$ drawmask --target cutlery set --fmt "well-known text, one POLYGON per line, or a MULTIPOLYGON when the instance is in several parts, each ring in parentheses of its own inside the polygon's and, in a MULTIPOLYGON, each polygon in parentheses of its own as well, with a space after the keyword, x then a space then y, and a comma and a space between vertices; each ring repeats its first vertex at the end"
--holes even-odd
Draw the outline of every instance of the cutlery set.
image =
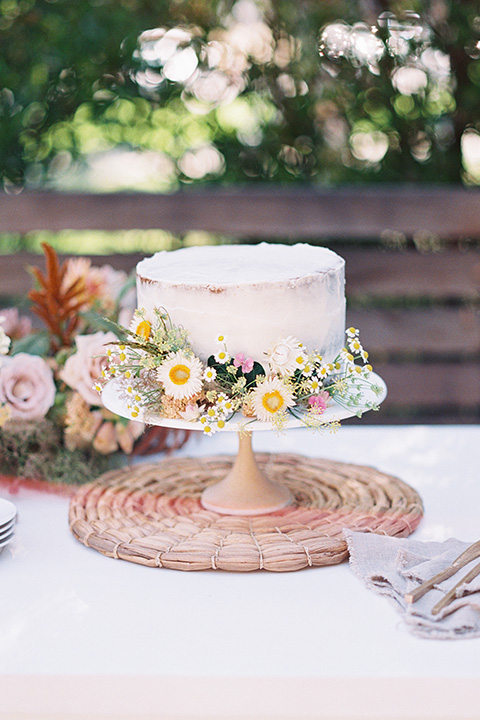
POLYGON ((8 544, 10 543, 13 538, 17 513, 15 505, 7 500, 0 498, 0 551, 8 544))
MULTIPOLYGON (((404 596, 405 601, 409 603, 414 603, 439 584, 453 576, 460 570, 472 561, 480 557, 480 540, 470 546, 463 552, 446 568, 431 578, 425 581, 412 591, 404 596)), ((480 561, 451 588, 449 592, 432 608, 432 614, 436 615, 456 598, 458 589, 464 584, 469 583, 480 574, 480 561)))

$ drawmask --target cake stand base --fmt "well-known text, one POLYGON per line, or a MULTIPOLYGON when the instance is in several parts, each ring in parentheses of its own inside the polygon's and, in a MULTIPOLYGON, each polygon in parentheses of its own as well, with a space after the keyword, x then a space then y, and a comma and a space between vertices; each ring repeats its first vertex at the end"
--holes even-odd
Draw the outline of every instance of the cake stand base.
POLYGON ((287 454, 256 454, 256 463, 261 473, 271 481, 287 488, 293 497, 293 503, 275 512, 253 516, 227 515, 205 509, 201 497, 203 492, 226 477, 234 464, 231 456, 168 459, 158 463, 143 464, 109 472, 77 490, 70 503, 69 523, 72 532, 79 541, 107 556, 153 567, 181 570, 272 571, 290 571, 339 563, 347 557, 348 551, 343 532, 345 528, 402 537, 408 536, 418 525, 423 513, 422 502, 416 491, 400 480, 372 468, 287 454))
POLYGON ((239 449, 232 468, 225 478, 219 482, 206 488, 201 495, 201 503, 204 508, 221 514, 236 515, 261 515, 277 511, 292 503, 293 496, 288 487, 266 477, 257 464, 252 447, 252 433, 244 431, 238 434, 239 440, 239 449))

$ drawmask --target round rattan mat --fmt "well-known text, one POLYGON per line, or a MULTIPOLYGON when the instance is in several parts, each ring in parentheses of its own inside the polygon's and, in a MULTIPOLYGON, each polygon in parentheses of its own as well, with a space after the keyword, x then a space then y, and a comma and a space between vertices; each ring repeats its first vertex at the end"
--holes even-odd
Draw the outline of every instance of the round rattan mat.
POLYGON ((343 528, 379 533, 392 536, 407 536, 416 528, 423 514, 422 501, 417 492, 400 480, 371 468, 326 460, 312 459, 290 454, 256 454, 257 463, 267 476, 288 486, 295 496, 295 504, 271 514, 251 517, 222 515, 204 509, 200 503, 200 496, 205 487, 224 478, 232 464, 234 458, 225 456, 167 460, 157 464, 144 464, 107 473, 77 491, 70 502, 69 523, 74 536, 84 544, 108 556, 146 565, 180 570, 287 571, 339 563, 347 556, 347 546, 343 536, 343 528))

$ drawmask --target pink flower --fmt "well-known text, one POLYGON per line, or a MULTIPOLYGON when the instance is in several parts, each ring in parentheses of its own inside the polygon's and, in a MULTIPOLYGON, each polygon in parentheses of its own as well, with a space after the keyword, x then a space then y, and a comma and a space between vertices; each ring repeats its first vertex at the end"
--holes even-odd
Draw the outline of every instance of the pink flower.
POLYGON ((63 280, 63 289, 69 288, 74 282, 81 281, 83 288, 82 307, 85 309, 92 306, 95 301, 99 301, 105 310, 112 310, 126 280, 126 274, 121 271, 115 271, 112 267, 107 265, 100 267, 92 266, 90 259, 79 257, 81 258, 68 258, 66 265, 66 271, 63 280))
POLYGON ((330 396, 328 392, 324 391, 316 395, 309 396, 308 403, 312 411, 321 414, 325 411, 330 400, 330 396))
POLYGON ((94 449, 101 454, 105 455, 110 454, 118 450, 118 445, 115 430, 115 425, 111 422, 104 422, 97 432, 93 442, 94 449))
POLYGON ((238 353, 235 357, 233 362, 234 366, 238 368, 241 367, 243 373, 249 373, 253 368, 254 362, 252 358, 246 357, 244 353, 238 353))
POLYGON ((43 418, 54 403, 56 390, 52 370, 43 358, 25 353, 20 353, 14 356, 3 358, 0 370, 0 402, 5 402, 10 409, 12 419, 19 419, 30 420, 43 418))
POLYGON ((0 324, 7 335, 13 339, 19 339, 24 337, 30 333, 32 329, 32 322, 30 318, 26 316, 21 316, 17 308, 13 307, 0 310, 0 324))
POLYGON ((60 378, 71 388, 77 391, 89 405, 100 405, 98 392, 92 387, 101 375, 102 371, 108 364, 108 359, 106 355, 106 345, 117 340, 116 336, 111 332, 96 332, 98 333, 76 336, 76 343, 77 351, 67 359, 64 367, 59 374, 60 378))

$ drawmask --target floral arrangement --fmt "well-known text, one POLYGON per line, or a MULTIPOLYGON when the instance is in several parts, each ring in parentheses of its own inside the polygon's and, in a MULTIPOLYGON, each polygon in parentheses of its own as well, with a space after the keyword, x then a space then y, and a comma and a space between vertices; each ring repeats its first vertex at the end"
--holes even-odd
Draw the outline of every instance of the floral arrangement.
POLYGON ((108 351, 110 362, 108 368, 104 368, 97 383, 97 391, 101 393, 105 382, 112 378, 119 379, 130 417, 148 420, 148 413, 200 423, 205 434, 210 435, 224 428, 237 412, 243 414, 245 425, 256 420, 271 423, 274 428, 281 430, 292 416, 311 428, 338 427, 338 422, 329 423, 322 417, 331 400, 361 416, 366 409, 378 409, 377 404, 364 396, 367 388, 377 397, 383 389, 375 383, 367 353, 360 343, 358 330, 352 327, 346 331, 346 345, 333 362, 325 362, 317 352, 308 349, 294 337, 283 338, 265 352, 263 358, 256 360, 241 353, 231 356, 228 351, 227 337, 220 334, 215 339, 215 350, 205 363, 196 355, 188 340, 188 334, 183 328, 174 325, 165 309, 158 308, 149 314, 143 309, 136 309, 129 327, 117 327, 118 342, 112 344, 108 351))
MULTIPOLYGON (((31 317, 21 315, 16 307, 0 310, 0 473, 61 482, 86 482, 106 469, 125 462, 125 456, 141 450, 145 443, 143 423, 118 417, 104 408, 92 386, 109 361, 106 352, 107 345, 118 340, 108 321, 128 323, 133 314, 135 293, 133 285, 125 273, 116 271, 109 266, 96 267, 86 258, 70 258, 61 265, 53 248, 45 243, 46 272, 31 268, 36 285, 29 294, 32 312, 42 320, 45 329, 33 329, 31 317)), ((153 449, 161 449, 169 442, 168 431, 158 429, 153 449)))

